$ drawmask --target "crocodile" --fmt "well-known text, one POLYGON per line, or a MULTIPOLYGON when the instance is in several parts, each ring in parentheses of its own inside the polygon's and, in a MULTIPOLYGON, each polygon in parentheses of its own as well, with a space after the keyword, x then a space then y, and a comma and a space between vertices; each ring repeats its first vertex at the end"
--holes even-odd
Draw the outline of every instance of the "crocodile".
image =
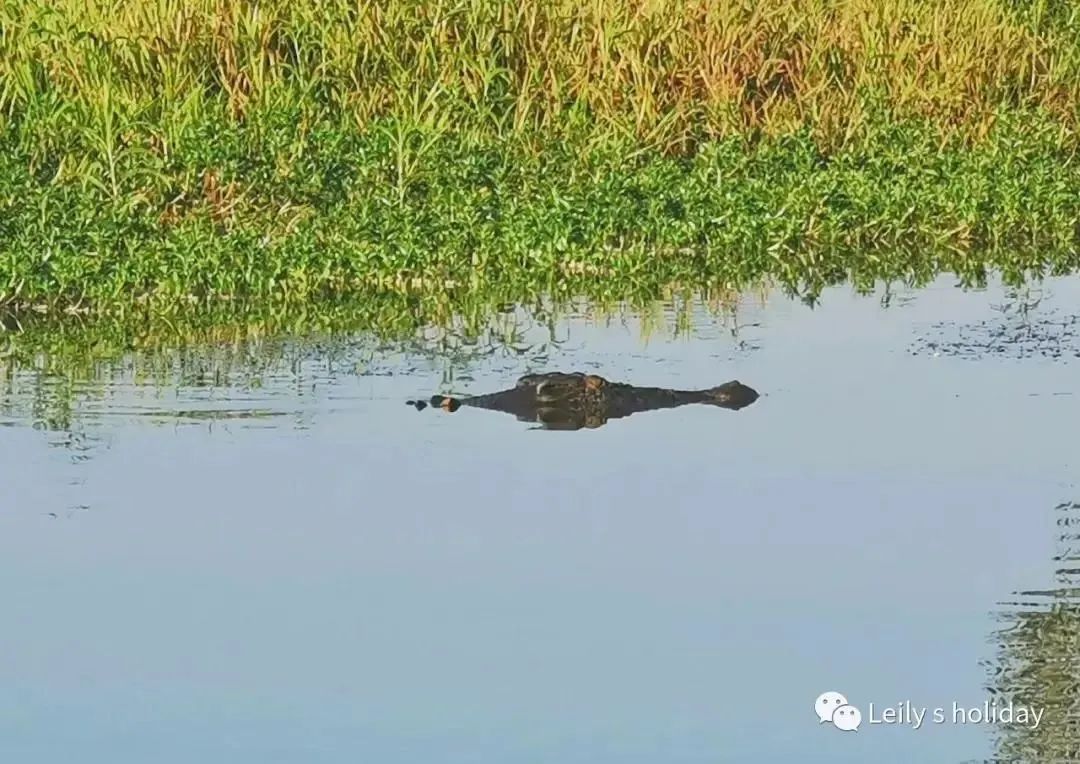
POLYGON ((519 421, 538 422, 544 430, 574 430, 600 427, 610 420, 626 417, 639 412, 677 407, 690 404, 702 404, 734 410, 739 410, 754 403, 759 396, 756 391, 736 380, 703 390, 679 390, 655 387, 643 387, 609 381, 601 376, 580 372, 551 372, 521 376, 513 388, 488 394, 466 397, 435 395, 428 401, 408 401, 409 405, 422 409, 429 405, 454 413, 464 406, 500 411, 514 415, 519 421))

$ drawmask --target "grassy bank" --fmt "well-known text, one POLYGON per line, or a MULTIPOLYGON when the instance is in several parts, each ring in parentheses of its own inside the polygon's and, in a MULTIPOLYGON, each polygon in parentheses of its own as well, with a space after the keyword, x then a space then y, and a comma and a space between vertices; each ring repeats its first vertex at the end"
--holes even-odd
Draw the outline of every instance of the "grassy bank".
POLYGON ((0 304, 22 309, 122 312, 141 302, 174 312, 196 303, 256 300, 294 302, 339 295, 648 291, 673 282, 739 285, 769 277, 805 292, 843 278, 916 278, 938 270, 1067 270, 1076 266, 1080 193, 1075 132, 1080 90, 1080 13, 1061 3, 1014 4, 1000 0, 850 3, 572 2, 194 2, 35 3, 5 0, 0 21, 0 304))

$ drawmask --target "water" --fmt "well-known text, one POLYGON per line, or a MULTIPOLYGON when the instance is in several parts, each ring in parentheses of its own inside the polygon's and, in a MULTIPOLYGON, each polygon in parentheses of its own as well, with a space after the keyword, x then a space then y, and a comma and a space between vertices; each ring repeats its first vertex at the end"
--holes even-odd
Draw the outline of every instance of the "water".
POLYGON ((926 290, 870 298, 830 289, 815 309, 778 297, 740 305, 737 326, 697 308, 689 332, 674 333, 674 313, 599 321, 584 314, 525 330, 518 352, 463 345, 449 355, 382 345, 362 336, 248 348, 245 362, 221 347, 151 359, 165 373, 154 383, 134 360, 69 383, 66 397, 29 370, 10 378, 0 415, 0 451, 5 486, 0 511, 0 760, 16 762, 635 762, 1063 760, 1079 743, 1080 621, 1073 600, 1077 536, 1075 423, 1080 417, 1075 381, 1080 343, 1070 331, 1080 280, 1057 279, 1018 297, 999 286, 965 293, 944 277, 926 290), (703 389, 736 378, 763 395, 741 412, 698 406, 638 414, 577 432, 546 432, 498 411, 416 411, 402 403, 437 392, 491 393, 531 370, 584 370, 635 384, 703 389), (871 725, 868 705, 976 706, 1009 695, 1045 711, 1038 729, 996 724, 871 725), (825 690, 841 690, 864 714, 857 734, 818 724, 813 700, 825 690))

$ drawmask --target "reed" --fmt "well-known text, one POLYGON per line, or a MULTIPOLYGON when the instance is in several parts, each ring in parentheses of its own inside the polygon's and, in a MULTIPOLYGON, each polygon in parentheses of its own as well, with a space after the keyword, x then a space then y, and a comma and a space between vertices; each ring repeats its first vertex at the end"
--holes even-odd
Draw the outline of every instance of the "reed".
POLYGON ((647 145, 684 150, 704 138, 760 130, 773 135, 810 126, 823 141, 848 140, 883 109, 893 118, 926 117, 951 130, 986 131, 998 106, 1040 107, 1072 123, 1080 84, 1080 10, 1049 1, 1010 4, 996 0, 891 0, 718 2, 714 0, 354 0, 133 0, 105 2, 5 0, 0 18, 0 106, 9 117, 50 115, 55 132, 36 140, 59 140, 77 126, 107 164, 129 132, 149 132, 165 153, 181 131, 225 103, 232 118, 241 121, 253 110, 302 103, 309 114, 334 113, 363 129, 384 117, 435 130, 468 128, 497 137, 528 128, 566 130, 586 118, 592 130, 630 134, 647 145))

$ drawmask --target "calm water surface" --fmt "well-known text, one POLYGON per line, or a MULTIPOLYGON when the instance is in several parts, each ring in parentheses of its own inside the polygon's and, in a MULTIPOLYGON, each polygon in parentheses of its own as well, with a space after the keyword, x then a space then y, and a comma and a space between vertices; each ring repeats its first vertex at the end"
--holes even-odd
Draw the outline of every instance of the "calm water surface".
POLYGON ((517 351, 439 354, 352 338, 286 342, 274 359, 226 365, 227 349, 210 348, 173 360, 172 383, 152 382, 122 363, 74 386, 73 423, 60 431, 30 427, 53 383, 25 370, 7 381, 0 412, 0 762, 582 762, 1065 761, 1080 745, 1080 621, 1072 591, 1080 574, 1077 443, 1080 279, 1051 280, 1019 297, 998 286, 966 293, 944 277, 930 288, 881 299, 830 289, 815 309, 778 297, 739 306, 738 326, 697 309, 690 330, 678 334, 670 308, 650 334, 633 313, 607 322, 574 314, 552 327, 526 326, 517 351), (478 393, 507 388, 523 372, 582 370, 640 385, 703 389, 736 378, 763 394, 741 412, 698 406, 644 413, 577 432, 546 432, 498 411, 416 411, 402 403, 437 392, 478 393), (1004 724, 871 725, 868 706, 970 707, 1010 697, 1045 711, 1038 729, 1004 724), (826 689, 842 691, 864 716, 857 734, 818 724, 813 700, 826 689))

